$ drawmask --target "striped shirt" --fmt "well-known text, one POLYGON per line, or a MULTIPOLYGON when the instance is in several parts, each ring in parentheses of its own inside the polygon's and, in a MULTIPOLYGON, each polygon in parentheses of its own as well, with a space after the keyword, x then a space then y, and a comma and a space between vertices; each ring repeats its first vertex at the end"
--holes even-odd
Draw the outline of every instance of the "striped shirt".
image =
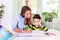
POLYGON ((35 27, 35 25, 31 24, 29 25, 27 26, 29 27, 24 28, 25 30, 28 29, 37 30, 41 30, 48 31, 48 28, 43 25, 39 26, 40 27, 35 27))

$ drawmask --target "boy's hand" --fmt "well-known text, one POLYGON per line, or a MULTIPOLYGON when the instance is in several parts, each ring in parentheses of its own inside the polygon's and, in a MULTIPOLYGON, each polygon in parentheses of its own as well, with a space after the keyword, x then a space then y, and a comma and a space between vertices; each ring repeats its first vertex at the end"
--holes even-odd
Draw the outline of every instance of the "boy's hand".
POLYGON ((44 33, 49 36, 49 33, 47 32, 48 33, 44 33))
POLYGON ((49 33, 50 37, 51 35, 56 36, 54 33, 49 33))
POLYGON ((55 37, 56 35, 52 33, 47 33, 49 32, 45 33, 46 35, 50 36, 54 35, 55 37))

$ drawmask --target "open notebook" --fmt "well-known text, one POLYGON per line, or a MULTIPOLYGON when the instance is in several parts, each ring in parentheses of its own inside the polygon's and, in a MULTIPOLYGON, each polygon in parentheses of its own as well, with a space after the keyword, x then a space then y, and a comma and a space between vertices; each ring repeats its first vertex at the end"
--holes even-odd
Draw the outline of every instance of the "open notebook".
POLYGON ((43 37, 47 36, 45 33, 44 35, 44 31, 39 31, 33 30, 32 33, 14 33, 14 36, 23 37, 40 37, 38 36, 43 37))

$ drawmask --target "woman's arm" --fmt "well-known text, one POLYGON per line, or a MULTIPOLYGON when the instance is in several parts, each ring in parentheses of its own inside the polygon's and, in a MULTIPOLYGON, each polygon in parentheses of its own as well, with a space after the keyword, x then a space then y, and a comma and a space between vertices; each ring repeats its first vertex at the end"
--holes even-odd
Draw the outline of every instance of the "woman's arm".
POLYGON ((31 33, 33 31, 31 30, 23 30, 16 28, 14 28, 14 31, 20 33, 31 33))
POLYGON ((23 30, 23 26, 22 26, 23 25, 21 22, 21 21, 23 21, 23 19, 20 19, 21 18, 20 15, 18 15, 14 18, 14 21, 13 21, 13 28, 12 28, 15 32, 24 33, 24 32, 32 32, 30 30, 23 30), (19 27, 18 25, 20 25, 19 27), (21 24, 22 24, 22 25, 21 24), (17 26, 18 26, 18 27, 17 26))
POLYGON ((23 30, 16 28, 12 29, 16 32, 23 33, 23 30))

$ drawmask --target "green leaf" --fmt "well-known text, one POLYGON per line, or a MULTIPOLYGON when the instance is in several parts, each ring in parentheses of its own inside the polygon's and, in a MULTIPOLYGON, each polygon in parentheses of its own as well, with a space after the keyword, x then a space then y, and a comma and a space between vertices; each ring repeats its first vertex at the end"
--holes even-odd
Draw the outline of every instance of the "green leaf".
POLYGON ((42 12, 42 14, 46 22, 47 22, 49 18, 53 19, 54 18, 57 16, 57 13, 53 12, 42 12))

